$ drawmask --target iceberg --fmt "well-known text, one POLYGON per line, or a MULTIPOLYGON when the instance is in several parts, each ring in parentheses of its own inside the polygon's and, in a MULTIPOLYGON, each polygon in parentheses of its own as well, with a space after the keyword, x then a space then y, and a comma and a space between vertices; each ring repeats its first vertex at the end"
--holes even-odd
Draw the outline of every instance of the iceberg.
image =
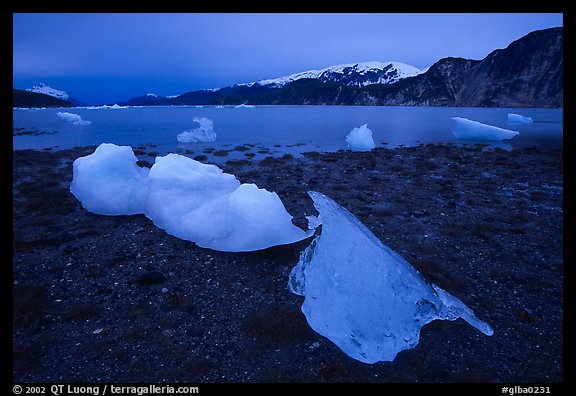
POLYGON ((357 152, 362 152, 371 151, 375 146, 372 135, 372 131, 367 127, 367 124, 364 124, 359 127, 353 129, 346 137, 346 141, 350 150, 357 152))
POLYGON ((81 119, 73 122, 72 123, 73 125, 80 126, 86 126, 91 125, 91 121, 81 119))
POLYGON ((72 113, 66 112, 58 112, 57 115, 59 117, 63 120, 67 122, 74 124, 72 125, 83 126, 90 125, 91 121, 83 120, 80 115, 72 113))
POLYGON ((185 131, 177 135, 177 140, 182 143, 208 142, 212 142, 216 140, 216 134, 213 129, 213 120, 203 117, 194 117, 193 121, 199 123, 200 127, 193 129, 194 130, 185 131))
POLYGON ((452 120, 456 121, 456 127, 452 132, 457 139, 483 140, 488 141, 498 141, 510 139, 519 134, 519 132, 481 123, 479 122, 460 117, 452 117, 452 120))
POLYGON ((434 320, 456 320, 460 317, 486 335, 493 335, 493 330, 489 325, 478 319, 464 303, 439 287, 428 283, 414 267, 398 254, 386 246, 347 210, 325 195, 311 190, 309 194, 320 214, 321 232, 301 254, 299 261, 290 273, 288 287, 294 293, 305 297, 302 310, 309 324, 315 331, 331 340, 344 352, 351 357, 362 362, 371 364, 380 361, 392 361, 400 351, 413 348, 418 344, 421 327, 434 320))
POLYGON ((117 104, 113 104, 115 105, 108 105, 90 106, 84 107, 85 109, 96 110, 103 110, 110 109, 114 110, 119 109, 126 109, 130 106, 121 106, 117 104))
POLYGON ((523 124, 530 123, 534 122, 532 118, 513 113, 509 113, 507 117, 508 117, 508 122, 511 123, 518 123, 523 124))
POLYGON ((57 112, 57 116, 61 118, 63 120, 67 122, 72 122, 77 121, 82 119, 80 115, 72 113, 66 112, 57 112))
POLYGON ((215 165, 205 164, 184 156, 172 153, 165 156, 156 157, 155 162, 150 169, 139 167, 131 147, 104 143, 88 156, 77 158, 73 164, 73 179, 69 189, 86 210, 97 214, 110 215, 121 215, 144 214, 157 226, 173 236, 196 243, 200 247, 216 250, 234 252, 259 250, 273 246, 293 243, 309 237, 314 231, 306 232, 293 224, 291 216, 276 193, 261 189, 253 184, 241 184, 234 175, 225 173, 215 165))
POLYGON ((113 144, 103 143, 97 147, 93 154, 75 159, 73 166, 73 177, 70 187, 71 193, 81 202, 83 207, 93 213, 104 215, 123 215, 142 214, 145 210, 145 202, 148 192, 147 181, 149 169, 140 167, 136 164, 138 160, 129 146, 117 146, 113 144))

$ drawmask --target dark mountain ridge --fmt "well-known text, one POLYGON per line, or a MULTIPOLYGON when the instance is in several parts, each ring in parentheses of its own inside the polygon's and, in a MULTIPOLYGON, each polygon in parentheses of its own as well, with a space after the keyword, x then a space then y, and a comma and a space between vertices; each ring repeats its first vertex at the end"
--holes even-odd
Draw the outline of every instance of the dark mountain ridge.
POLYGON ((470 71, 455 100, 455 106, 548 107, 562 107, 563 103, 563 28, 553 28, 533 32, 516 41, 512 42, 507 48, 493 51, 479 64, 470 71))
MULTIPOLYGON (((271 105, 281 104, 292 105, 376 105, 401 106, 524 107, 563 107, 563 27, 535 31, 513 42, 507 48, 494 50, 481 61, 454 57, 444 58, 436 62, 424 73, 403 79, 391 84, 374 84, 363 86, 353 86, 348 75, 346 82, 324 82, 317 79, 302 78, 280 87, 254 85, 250 86, 235 85, 217 90, 204 90, 188 92, 171 99, 163 98, 162 104, 183 105, 235 105, 240 104, 271 105)), ((145 105, 157 104, 151 101, 145 105)))
MULTIPOLYGON (((356 72, 356 65, 343 70, 340 77, 338 72, 331 73, 328 78, 301 78, 282 85, 240 84, 213 90, 203 90, 187 92, 175 97, 163 97, 150 94, 135 98, 119 104, 133 106, 176 105, 235 105, 242 104, 265 105, 354 105, 496 107, 563 107, 563 27, 558 27, 534 31, 511 43, 505 49, 496 49, 480 61, 455 57, 441 58, 425 72, 390 83, 366 84, 366 79, 371 76, 365 72, 356 72)), ((14 89, 13 107, 66 107, 78 105, 71 100, 66 101, 44 94, 14 89)))
POLYGON ((35 107, 73 107, 76 105, 69 101, 62 99, 54 97, 50 95, 40 93, 17 89, 13 89, 13 107, 26 107, 30 108, 35 107))

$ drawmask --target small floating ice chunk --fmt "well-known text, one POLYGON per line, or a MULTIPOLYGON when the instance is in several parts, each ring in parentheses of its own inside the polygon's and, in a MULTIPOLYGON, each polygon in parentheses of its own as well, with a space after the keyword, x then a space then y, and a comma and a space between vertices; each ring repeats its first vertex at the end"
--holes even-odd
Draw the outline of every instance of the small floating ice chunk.
POLYGON ((233 107, 238 108, 255 108, 255 106, 254 105, 244 104, 240 104, 233 107))
POLYGON ((121 109, 128 109, 129 106, 121 106, 117 104, 112 104, 114 105, 105 105, 93 106, 89 106, 85 107, 85 109, 96 110, 105 110, 110 109, 114 110, 121 109))
POLYGON ((212 142, 216 140, 216 134, 213 129, 213 120, 205 117, 196 117, 192 120, 199 123, 201 126, 192 130, 185 131, 177 135, 177 140, 182 143, 208 142, 212 142))
POLYGON ((370 364, 380 361, 392 361, 401 350, 413 348, 418 344, 421 327, 436 319, 447 320, 463 319, 486 335, 493 335, 491 327, 474 316, 473 312, 459 300, 437 286, 430 284, 402 257, 385 245, 348 211, 326 196, 316 192, 309 192, 320 215, 322 231, 301 255, 298 264, 292 269, 289 279, 289 287, 292 292, 306 297, 301 308, 309 324, 315 331, 328 338, 352 358, 370 364))
POLYGON ((91 125, 91 121, 80 119, 82 120, 75 121, 71 124, 78 126, 84 126, 91 125))
POLYGON ((498 141, 510 139, 519 134, 519 132, 481 123, 479 122, 460 117, 451 117, 456 123, 456 127, 452 131, 455 137, 459 139, 481 140, 490 141, 498 141))
POLYGON ((90 125, 91 121, 83 120, 81 116, 77 114, 66 112, 58 112, 57 115, 59 117, 63 120, 67 122, 74 124, 72 125, 83 126, 90 125))
POLYGON ((375 146, 372 135, 372 131, 367 127, 367 124, 364 124, 359 127, 353 129, 346 137, 346 141, 350 150, 357 152, 362 152, 371 151, 375 146))
POLYGON ((508 116, 508 122, 511 123, 519 123, 524 124, 533 122, 532 118, 513 113, 509 113, 508 116))
POLYGON ((72 113, 66 112, 57 112, 57 116, 61 118, 63 120, 67 122, 72 122, 77 121, 82 119, 80 115, 72 113))
POLYGON ((205 164, 175 153, 157 157, 153 166, 149 169, 139 167, 131 147, 102 144, 92 154, 75 160, 73 166, 73 178, 70 188, 71 193, 81 202, 83 207, 94 213, 109 215, 145 214, 154 224, 171 235, 193 242, 202 247, 223 251, 250 251, 263 249, 273 246, 293 243, 309 237, 314 231, 307 232, 293 225, 291 216, 276 193, 261 189, 253 184, 241 184, 234 175, 225 173, 215 165, 205 164))

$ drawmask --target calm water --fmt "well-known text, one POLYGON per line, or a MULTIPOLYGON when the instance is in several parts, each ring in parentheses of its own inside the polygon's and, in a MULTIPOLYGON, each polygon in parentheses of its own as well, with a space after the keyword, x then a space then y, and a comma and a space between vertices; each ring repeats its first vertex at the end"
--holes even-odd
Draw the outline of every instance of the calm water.
POLYGON ((563 109, 464 108, 333 106, 258 106, 254 108, 180 106, 176 107, 147 107, 116 109, 92 109, 88 108, 13 110, 13 127, 35 132, 35 135, 13 136, 13 149, 42 148, 64 149, 76 146, 95 145, 106 142, 122 145, 141 146, 155 145, 155 151, 161 153, 190 151, 200 153, 207 148, 232 150, 236 145, 255 144, 254 150, 268 148, 271 154, 298 153, 306 151, 334 151, 346 148, 345 136, 354 128, 366 123, 372 131, 376 146, 391 148, 431 143, 468 143, 456 139, 451 132, 456 123, 450 117, 462 117, 503 128, 518 130, 520 134, 512 139, 495 145, 508 150, 527 145, 562 144, 563 126, 563 109), (211 143, 179 143, 175 137, 183 131, 197 128, 198 124, 192 121, 194 117, 205 117, 213 119, 217 140, 211 143), (91 126, 75 126, 63 121, 55 114, 60 111, 75 113, 92 122, 91 126), (531 124, 508 124, 507 113, 516 113, 530 117, 535 121, 531 124))

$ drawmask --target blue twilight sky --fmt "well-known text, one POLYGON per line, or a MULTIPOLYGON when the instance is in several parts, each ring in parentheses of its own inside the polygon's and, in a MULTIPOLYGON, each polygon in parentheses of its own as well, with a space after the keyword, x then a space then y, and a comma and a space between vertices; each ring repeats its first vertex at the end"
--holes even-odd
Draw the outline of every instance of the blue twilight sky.
POLYGON ((302 71, 340 64, 367 61, 397 61, 425 68, 442 58, 450 56, 479 59, 534 30, 564 25, 562 14, 532 13, 476 14, 472 13, 422 14, 297 13, 183 14, 146 13, 136 14, 26 13, 13 15, 13 86, 22 89, 44 82, 88 104, 113 103, 149 93, 175 95, 194 90, 221 87, 233 84, 283 76, 302 71))

